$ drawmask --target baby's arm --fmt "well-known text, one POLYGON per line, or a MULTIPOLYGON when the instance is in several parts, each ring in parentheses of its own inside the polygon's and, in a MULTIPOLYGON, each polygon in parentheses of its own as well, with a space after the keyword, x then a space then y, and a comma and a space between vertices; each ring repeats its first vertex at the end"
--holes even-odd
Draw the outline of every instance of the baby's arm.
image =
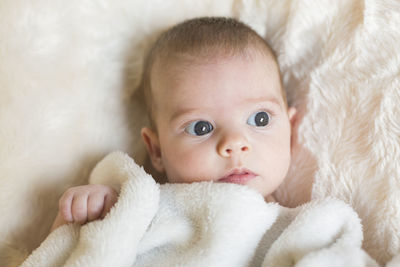
POLYGON ((105 217, 105 216, 117 200, 118 194, 112 187, 96 184, 92 184, 90 185, 86 185, 69 188, 62 196, 59 201, 59 211, 51 229, 51 231, 64 224, 74 222, 81 224, 105 217))

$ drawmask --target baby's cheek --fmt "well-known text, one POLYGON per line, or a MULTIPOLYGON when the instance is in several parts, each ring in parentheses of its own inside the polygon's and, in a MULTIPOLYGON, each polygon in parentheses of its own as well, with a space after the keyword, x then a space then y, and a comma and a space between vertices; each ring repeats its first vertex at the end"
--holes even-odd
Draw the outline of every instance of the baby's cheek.
POLYGON ((275 173, 279 176, 280 175, 286 175, 281 173, 286 172, 290 162, 290 145, 281 138, 277 136, 266 141, 260 144, 253 149, 254 154, 253 155, 253 159, 257 161, 257 157, 262 164, 265 170, 269 173, 275 173))
POLYGON ((202 181, 210 178, 207 177, 212 177, 210 170, 212 167, 210 163, 210 157, 202 154, 201 151, 197 151, 194 149, 190 151, 182 151, 173 155, 171 155, 171 159, 166 167, 167 175, 170 182, 191 182, 202 181))

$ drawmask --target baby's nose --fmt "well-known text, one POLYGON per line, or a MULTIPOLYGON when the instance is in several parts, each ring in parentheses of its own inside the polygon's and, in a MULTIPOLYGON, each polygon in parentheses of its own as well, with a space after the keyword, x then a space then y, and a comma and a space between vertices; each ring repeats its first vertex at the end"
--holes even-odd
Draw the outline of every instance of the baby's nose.
POLYGON ((251 150, 249 143, 245 137, 239 134, 230 134, 228 135, 223 137, 220 141, 217 148, 219 154, 223 157, 230 157, 236 154, 239 154, 247 152, 251 150))

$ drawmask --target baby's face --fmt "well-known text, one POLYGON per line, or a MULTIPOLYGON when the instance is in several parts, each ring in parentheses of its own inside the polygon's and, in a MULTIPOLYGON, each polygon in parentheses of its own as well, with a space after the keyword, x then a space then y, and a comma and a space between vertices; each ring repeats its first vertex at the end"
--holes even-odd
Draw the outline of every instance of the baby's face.
POLYGON ((278 71, 271 60, 261 56, 252 59, 237 56, 229 58, 222 58, 209 63, 173 64, 166 70, 156 66, 152 76, 153 95, 156 106, 154 117, 157 128, 157 134, 146 127, 141 131, 155 168, 166 173, 169 183, 186 183, 202 181, 227 182, 246 185, 259 191, 265 198, 277 189, 286 176, 290 161, 291 122, 296 111, 292 108, 287 109, 282 95, 278 71))

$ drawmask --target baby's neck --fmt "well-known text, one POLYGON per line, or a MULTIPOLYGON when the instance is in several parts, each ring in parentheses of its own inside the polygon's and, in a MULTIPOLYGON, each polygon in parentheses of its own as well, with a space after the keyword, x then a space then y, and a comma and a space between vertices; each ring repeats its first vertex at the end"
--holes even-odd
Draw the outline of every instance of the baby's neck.
POLYGON ((265 197, 265 201, 268 202, 277 202, 275 198, 273 193, 265 197))

